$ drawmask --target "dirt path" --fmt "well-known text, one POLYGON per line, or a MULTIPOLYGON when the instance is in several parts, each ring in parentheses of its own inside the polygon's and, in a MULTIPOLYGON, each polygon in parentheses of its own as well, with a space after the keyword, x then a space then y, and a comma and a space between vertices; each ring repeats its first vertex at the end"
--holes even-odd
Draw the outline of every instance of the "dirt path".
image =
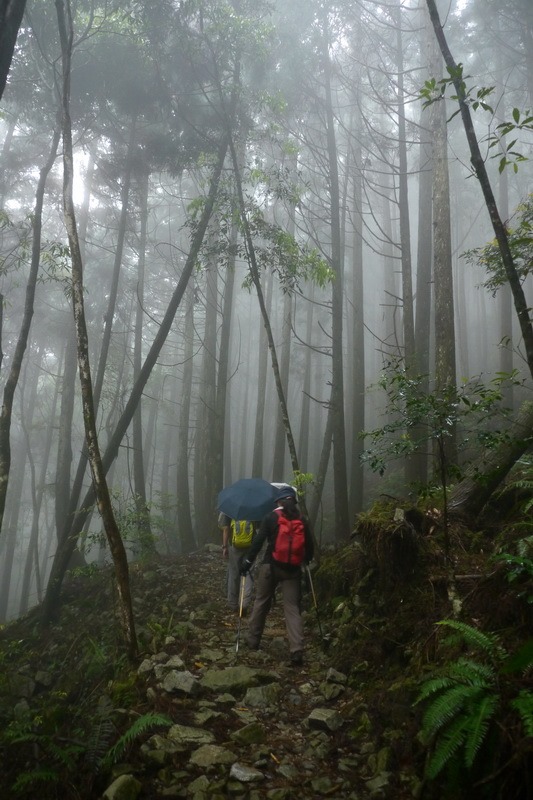
MULTIPOLYGON (((205 732, 207 740, 200 745, 199 734, 185 732, 185 743, 167 757, 151 753, 143 775, 137 775, 143 787, 140 797, 245 798, 249 800, 334 797, 340 800, 403 796, 396 790, 388 793, 390 776, 365 731, 362 699, 335 668, 332 657, 322 649, 324 644, 316 626, 316 613, 310 594, 303 599, 306 639, 305 662, 301 668, 290 665, 281 602, 276 602, 268 618, 260 651, 250 651, 243 645, 248 620, 242 619, 238 654, 235 649, 239 620, 225 605, 225 564, 218 548, 211 553, 198 553, 158 567, 154 584, 159 594, 172 585, 173 593, 165 598, 171 624, 162 620, 161 637, 167 627, 169 632, 144 667, 151 709, 167 713, 176 724, 205 732), (176 656, 183 660, 184 667, 202 687, 200 692, 166 691, 148 668, 176 656), (208 685, 210 680, 222 681, 218 688, 208 685), (150 758, 160 767, 153 775, 150 758)), ((144 745, 145 758, 153 744, 144 745)), ((161 738, 153 741, 164 748, 161 738)))

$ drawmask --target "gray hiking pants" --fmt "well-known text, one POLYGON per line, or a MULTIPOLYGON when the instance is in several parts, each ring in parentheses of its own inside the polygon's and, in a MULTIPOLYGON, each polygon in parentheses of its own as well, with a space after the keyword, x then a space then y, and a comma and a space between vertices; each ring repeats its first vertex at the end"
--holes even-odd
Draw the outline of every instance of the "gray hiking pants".
POLYGON ((287 634, 291 653, 302 651, 304 642, 302 617, 300 611, 300 599, 301 595, 300 582, 300 571, 290 572, 276 565, 262 564, 256 574, 256 594, 252 612, 250 617, 247 638, 249 647, 255 649, 259 646, 268 613, 271 606, 277 584, 281 584, 282 600, 287 634))
MULTIPOLYGON (((241 562, 249 552, 249 548, 236 548, 230 544, 228 551, 227 590, 227 598, 228 604, 232 610, 239 610, 240 591, 241 579, 239 570, 241 562)), ((243 608, 246 609, 250 606, 253 587, 253 577, 250 571, 247 575, 245 581, 243 608)))

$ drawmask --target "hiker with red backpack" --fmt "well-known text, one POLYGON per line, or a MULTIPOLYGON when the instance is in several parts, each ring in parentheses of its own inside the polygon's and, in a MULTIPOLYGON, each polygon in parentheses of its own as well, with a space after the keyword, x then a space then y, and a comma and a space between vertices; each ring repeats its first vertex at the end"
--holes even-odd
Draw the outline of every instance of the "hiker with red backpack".
POLYGON ((301 566, 312 561, 314 548, 312 536, 307 521, 302 517, 298 508, 296 492, 292 487, 288 486, 280 490, 277 497, 278 507, 263 519, 258 533, 252 543, 250 550, 242 563, 240 571, 241 576, 246 576, 266 540, 266 550, 263 562, 256 572, 255 582, 256 594, 248 628, 247 643, 250 649, 258 649, 267 617, 277 585, 281 585, 282 600, 286 626, 290 649, 290 661, 294 666, 302 665, 304 644, 303 623, 300 610, 301 588, 300 582, 301 566))

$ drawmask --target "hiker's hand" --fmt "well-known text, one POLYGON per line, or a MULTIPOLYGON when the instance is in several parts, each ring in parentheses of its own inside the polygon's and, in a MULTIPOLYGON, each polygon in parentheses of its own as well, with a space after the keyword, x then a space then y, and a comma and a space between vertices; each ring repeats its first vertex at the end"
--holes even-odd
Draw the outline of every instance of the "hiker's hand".
POLYGON ((252 565, 252 562, 248 559, 244 559, 241 564, 240 567, 239 571, 241 576, 246 576, 249 572, 252 565))
POLYGON ((228 559, 229 555, 229 549, 227 545, 223 545, 222 548, 222 555, 224 559, 228 559))

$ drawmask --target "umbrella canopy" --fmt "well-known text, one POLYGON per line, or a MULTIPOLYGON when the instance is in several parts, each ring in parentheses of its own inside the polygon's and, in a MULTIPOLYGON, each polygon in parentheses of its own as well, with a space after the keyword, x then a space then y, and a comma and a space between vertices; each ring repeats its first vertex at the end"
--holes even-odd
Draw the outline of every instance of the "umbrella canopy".
POLYGON ((218 509, 234 520, 259 520, 274 509, 278 490, 267 481, 259 478, 249 478, 238 480, 230 486, 223 489, 218 496, 218 509))

